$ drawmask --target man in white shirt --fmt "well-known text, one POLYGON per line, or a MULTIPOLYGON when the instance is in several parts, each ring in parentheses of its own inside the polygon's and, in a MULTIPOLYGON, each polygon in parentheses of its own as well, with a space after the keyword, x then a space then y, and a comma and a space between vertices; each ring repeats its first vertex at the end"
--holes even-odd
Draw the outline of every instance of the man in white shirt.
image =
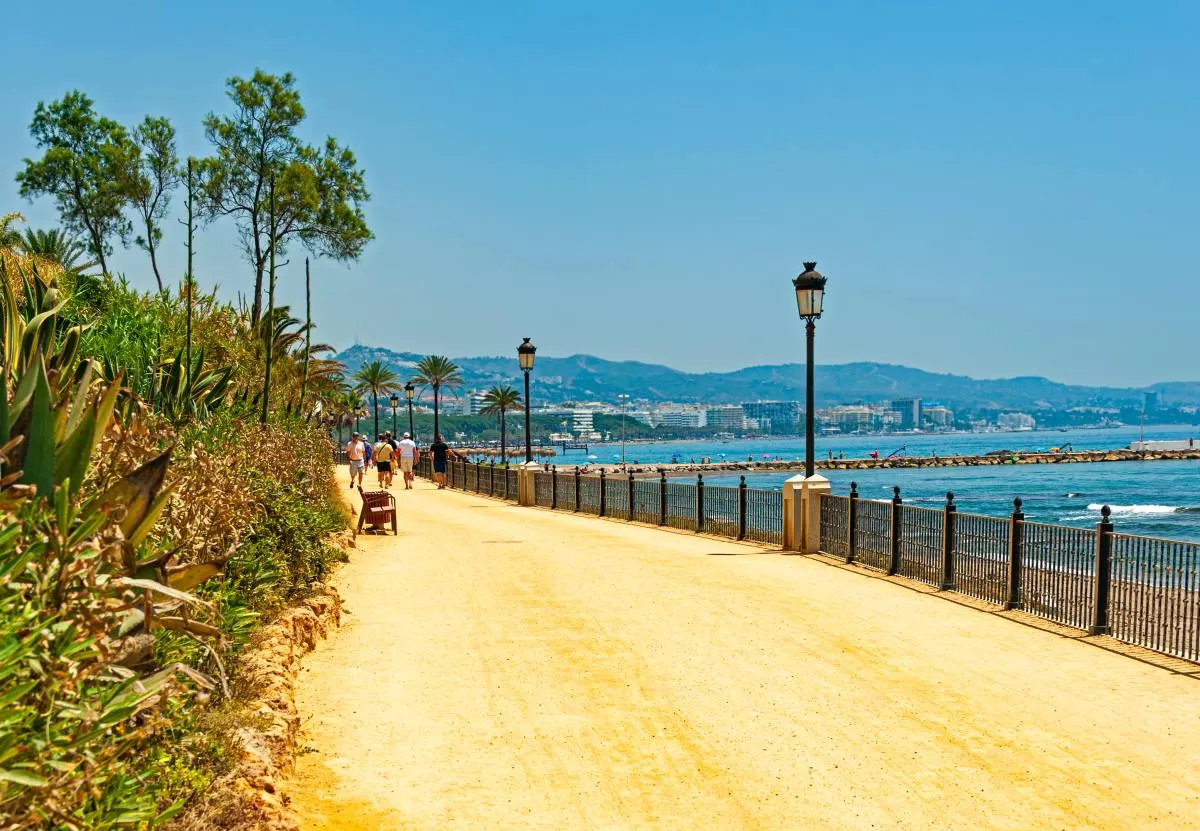
POLYGON ((354 489, 356 482, 361 487, 365 466, 366 447, 364 442, 360 440, 360 434, 354 433, 352 439, 347 445, 347 452, 350 475, 350 489, 354 489))
POLYGON ((400 468, 403 474, 405 489, 412 489, 413 469, 419 454, 416 444, 411 439, 410 434, 406 432, 397 447, 397 452, 400 468))

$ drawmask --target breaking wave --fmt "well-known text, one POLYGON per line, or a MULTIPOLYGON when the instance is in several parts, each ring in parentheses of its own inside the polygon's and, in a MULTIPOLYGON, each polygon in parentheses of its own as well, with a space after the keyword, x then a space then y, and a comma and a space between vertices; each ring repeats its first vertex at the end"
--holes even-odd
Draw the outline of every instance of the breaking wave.
MULTIPOLYGON (((1109 505, 1113 516, 1156 515, 1178 513, 1200 513, 1200 507, 1187 507, 1151 504, 1137 504, 1133 505, 1109 505)), ((1099 512, 1103 506, 1100 502, 1087 505, 1088 511, 1099 512)))

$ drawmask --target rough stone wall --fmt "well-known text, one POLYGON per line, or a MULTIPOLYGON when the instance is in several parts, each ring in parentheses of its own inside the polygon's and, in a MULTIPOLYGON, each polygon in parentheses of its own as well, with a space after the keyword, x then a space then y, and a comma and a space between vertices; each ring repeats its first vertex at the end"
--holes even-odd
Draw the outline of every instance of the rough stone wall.
MULTIPOLYGON (((257 632, 250 645, 238 658, 238 678, 249 692, 237 715, 238 726, 232 734, 233 768, 191 804, 181 817, 167 825, 168 831, 225 831, 297 831, 298 827, 277 784, 294 759, 301 720, 295 701, 295 682, 302 658, 340 622, 341 600, 335 589, 323 584, 315 584, 312 595, 292 607, 257 632)), ((345 537, 339 535, 335 542, 345 548, 350 539, 347 531, 345 537)))

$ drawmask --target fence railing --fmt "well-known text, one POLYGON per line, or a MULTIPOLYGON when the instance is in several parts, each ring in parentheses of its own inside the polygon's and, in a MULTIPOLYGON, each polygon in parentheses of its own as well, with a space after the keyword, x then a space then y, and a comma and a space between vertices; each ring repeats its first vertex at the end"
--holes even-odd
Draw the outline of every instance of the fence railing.
POLYGON ((1193 661, 1200 661, 1200 544, 1116 533, 1107 506, 1093 529, 1026 521, 1018 498, 1010 517, 996 517, 958 512, 951 493, 942 509, 904 505, 897 487, 891 500, 863 500, 852 482, 850 496, 823 494, 820 498, 820 550, 831 556, 1013 609, 1019 609, 1054 622, 1193 661))
MULTIPOLYGON (((639 478, 626 474, 581 474, 577 470, 561 473, 553 469, 533 473, 533 504, 542 507, 589 514, 774 545, 783 544, 783 503, 781 491, 747 488, 744 475, 738 486, 710 486, 699 475, 695 483, 670 482, 663 473, 657 479, 639 478)), ((519 472, 516 468, 451 460, 447 469, 447 483, 449 487, 515 501, 519 501, 519 472)), ((432 465, 426 453, 416 468, 417 475, 432 478, 432 465)))

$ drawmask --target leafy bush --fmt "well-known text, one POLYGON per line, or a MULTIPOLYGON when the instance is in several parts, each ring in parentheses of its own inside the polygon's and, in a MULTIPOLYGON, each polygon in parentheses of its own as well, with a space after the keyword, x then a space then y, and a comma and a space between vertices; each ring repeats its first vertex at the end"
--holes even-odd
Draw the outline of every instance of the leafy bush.
POLYGON ((167 419, 122 383, 121 374, 97 372, 89 357, 106 349, 113 366, 139 368, 134 359, 148 332, 174 331, 176 312, 155 308, 109 284, 103 290, 116 293, 97 318, 66 321, 56 289, 24 280, 19 295, 6 278, 0 281, 0 333, 5 357, 0 404, 0 510, 8 520, 0 531, 0 829, 105 829, 152 824, 178 810, 190 794, 205 787, 223 763, 220 702, 227 699, 237 670, 229 661, 260 619, 310 587, 337 554, 324 538, 346 522, 331 476, 329 441, 310 425, 277 414, 267 426, 248 423, 232 408, 203 421, 167 419), (148 316, 137 343, 121 341, 115 320, 139 308, 148 316))

